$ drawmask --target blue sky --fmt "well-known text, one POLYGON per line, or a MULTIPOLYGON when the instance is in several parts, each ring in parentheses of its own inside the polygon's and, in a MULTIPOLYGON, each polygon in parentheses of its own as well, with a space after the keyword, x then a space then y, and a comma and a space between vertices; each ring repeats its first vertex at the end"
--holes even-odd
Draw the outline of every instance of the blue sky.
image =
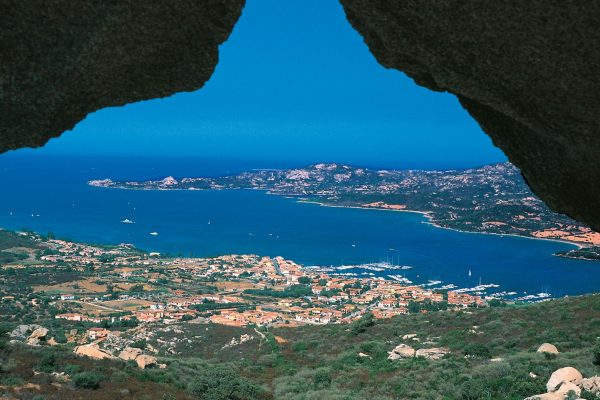
POLYGON ((69 154, 148 156, 181 156, 262 159, 291 162, 336 161, 375 166, 421 167, 426 166, 459 167, 502 161, 506 159, 451 95, 431 92, 417 86, 401 72, 385 69, 378 64, 360 37, 346 21, 342 8, 336 0, 248 0, 246 7, 230 38, 220 49, 220 61, 213 76, 200 91, 97 111, 59 138, 53 140, 35 154, 69 154))

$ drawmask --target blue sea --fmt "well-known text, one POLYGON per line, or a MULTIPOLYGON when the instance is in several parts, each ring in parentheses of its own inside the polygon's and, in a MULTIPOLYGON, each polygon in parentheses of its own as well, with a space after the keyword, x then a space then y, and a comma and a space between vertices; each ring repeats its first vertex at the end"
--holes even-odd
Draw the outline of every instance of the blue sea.
MULTIPOLYGON (((482 284, 496 284, 489 292, 517 292, 518 296, 546 292, 555 297, 600 291, 600 262, 573 260, 553 256, 553 252, 575 248, 569 244, 515 237, 462 233, 430 226, 422 215, 414 213, 325 207, 248 190, 212 191, 139 191, 97 188, 86 185, 87 180, 105 178, 135 180, 160 178, 170 175, 177 177, 235 173, 254 168, 279 168, 297 166, 255 161, 238 161, 154 158, 87 158, 9 154, 0 156, 0 176, 3 186, 0 202, 0 227, 13 230, 26 229, 42 233, 52 232, 58 237, 84 242, 110 244, 130 243, 145 250, 187 256, 211 256, 233 253, 249 253, 271 256, 279 255, 307 266, 337 266, 384 262, 412 267, 401 271, 386 272, 401 275, 416 283, 440 282, 438 286, 453 284, 463 289, 482 284), (136 222, 132 224, 120 223, 126 218, 136 222)), ((382 275, 384 272, 351 268, 343 272, 382 275)))

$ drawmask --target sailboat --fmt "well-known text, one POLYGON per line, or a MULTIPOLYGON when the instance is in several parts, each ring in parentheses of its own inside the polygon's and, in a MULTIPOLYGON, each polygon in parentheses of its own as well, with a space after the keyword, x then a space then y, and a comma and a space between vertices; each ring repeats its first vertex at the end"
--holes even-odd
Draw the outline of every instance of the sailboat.
POLYGON ((472 275, 472 273, 470 269, 469 268, 468 275, 470 278, 472 275))
POLYGON ((209 219, 207 224, 210 225, 211 224, 211 220, 209 219))

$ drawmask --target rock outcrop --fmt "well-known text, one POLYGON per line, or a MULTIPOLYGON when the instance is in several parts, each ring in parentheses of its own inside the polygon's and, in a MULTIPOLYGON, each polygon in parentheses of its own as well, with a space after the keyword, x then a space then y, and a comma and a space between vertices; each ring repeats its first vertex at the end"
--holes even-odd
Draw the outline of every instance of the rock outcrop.
POLYGON ((198 90, 210 78, 218 61, 218 46, 227 39, 244 6, 244 0, 180 0, 176 1, 154 0, 143 1, 127 0, 112 2, 73 2, 66 0, 57 0, 41 5, 36 2, 1 2, 0 7, 0 135, 0 152, 12 149, 41 146, 52 138, 71 128, 88 114, 101 108, 170 95, 178 92, 198 90))
POLYGON ((403 71, 418 84, 432 90, 452 93, 492 139, 520 169, 533 190, 553 209, 600 229, 600 208, 596 206, 600 197, 600 169, 597 164, 600 157, 600 80, 597 75, 600 58, 600 38, 597 28, 600 24, 600 3, 535 0, 516 2, 466 2, 458 0, 429 1, 425 0, 398 1, 340 0, 350 23, 361 34, 372 53, 383 66, 403 71))
POLYGON ((543 343, 537 350, 538 353, 545 353, 554 354, 558 354, 559 352, 556 346, 553 345, 548 343, 543 343))
POLYGON ((242 344, 254 339, 254 336, 247 334, 242 334, 238 339, 235 337, 231 337, 233 338, 229 342, 222 346, 221 350, 228 348, 234 347, 242 344))
POLYGON ((156 357, 148 355, 143 354, 139 356, 135 358, 135 360, 139 368, 144 369, 152 366, 156 366, 157 365, 157 361, 156 357))
POLYGON ((121 351, 118 357, 126 361, 133 360, 134 360, 143 353, 141 349, 137 348, 127 347, 122 351, 121 351))
POLYGON ((421 357, 432 360, 438 360, 442 358, 447 354, 450 352, 447 348, 426 348, 424 349, 418 349, 416 352, 416 357, 421 357))
POLYGON ((114 359, 115 357, 108 353, 100 349, 98 345, 94 343, 91 344, 83 345, 75 347, 74 353, 81 356, 85 356, 96 359, 114 359))
POLYGON ((126 361, 132 360, 135 361, 139 368, 145 369, 145 368, 153 366, 157 366, 157 361, 156 357, 144 354, 142 350, 138 348, 127 347, 119 353, 119 358, 126 361))
POLYGON ((27 339, 26 343, 30 345, 36 346, 40 345, 41 341, 45 340, 48 333, 49 332, 47 328, 41 327, 37 327, 31 334, 27 339))
MULTIPOLYGON (((595 395, 600 395, 600 377, 596 376, 588 378, 583 378, 582 374, 577 369, 570 367, 566 367, 557 370, 552 374, 546 385, 547 393, 540 394, 528 397, 524 400, 564 400, 571 399, 574 394, 578 399, 584 390, 595 395)), ((530 373, 531 378, 536 378, 530 373)))
MULTIPOLYGON (((393 349, 393 350, 389 352, 388 359, 391 360, 403 359, 407 358, 420 357, 425 358, 431 360, 438 360, 440 359, 450 352, 447 348, 424 348, 416 350, 410 346, 405 344, 400 344, 393 349)), ((412 339, 413 337, 409 338, 412 339)))
POLYGON ((585 390, 597 396, 600 395, 600 376, 593 376, 595 377, 586 378, 582 379, 580 383, 580 387, 585 390))
POLYGON ((562 384, 561 384, 556 392, 556 393, 564 395, 567 395, 572 392, 576 394, 578 396, 580 395, 582 390, 578 386, 571 382, 566 382, 562 384))
POLYGON ((397 346, 390 352, 389 351, 388 359, 390 360, 394 360, 406 358, 413 358, 415 355, 415 349, 405 344, 401 344, 397 346))
POLYGON ((553 392, 557 391, 564 383, 579 383, 583 378, 582 374, 576 369, 572 367, 565 367, 555 371, 551 376, 546 386, 548 392, 553 392))
POLYGON ((10 332, 9 336, 14 339, 27 339, 34 331, 38 329, 43 328, 41 325, 33 324, 23 324, 16 327, 10 332))
POLYGON ((34 324, 22 324, 24 325, 19 325, 12 330, 9 335, 13 340, 20 341, 24 341, 27 345, 38 346, 45 340, 49 332, 48 329, 40 325, 34 324))

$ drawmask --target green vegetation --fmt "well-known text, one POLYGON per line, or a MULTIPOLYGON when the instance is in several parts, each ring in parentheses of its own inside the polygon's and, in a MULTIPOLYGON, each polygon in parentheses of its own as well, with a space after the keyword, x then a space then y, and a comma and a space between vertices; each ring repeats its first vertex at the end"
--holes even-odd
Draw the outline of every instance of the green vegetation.
POLYGON ((593 246, 589 247, 585 247, 564 251, 557 252, 556 255, 571 258, 583 259, 590 260, 600 260, 600 246, 593 246))
POLYGON ((350 334, 357 335, 366 331, 368 327, 372 327, 375 323, 375 321, 372 313, 366 313, 358 320, 354 322, 350 325, 350 334))
MULTIPOLYGON (((87 398, 142 398, 145 392, 149 398, 206 399, 220 400, 229 399, 339 399, 360 400, 364 399, 517 400, 545 391, 545 383, 553 371, 564 366, 574 366, 586 376, 600 375, 600 295, 555 300, 536 304, 422 313, 377 321, 368 314, 350 325, 331 325, 261 330, 264 337, 258 336, 252 327, 240 328, 210 325, 181 323, 181 338, 199 338, 200 342, 177 341, 176 357, 162 351, 158 356, 169 365, 166 369, 142 370, 129 364, 111 360, 95 361, 73 356, 69 347, 35 348, 8 344, 6 336, 2 339, 0 384, 12 388, 27 382, 39 383, 45 392, 33 394, 51 394, 51 372, 65 372, 72 377, 67 398, 75 398, 84 390, 87 398), (400 343, 407 343, 416 348, 444 346, 451 350, 441 361, 415 358, 391 361, 387 357, 390 350, 400 343), (534 351, 543 342, 554 343, 561 352, 548 357, 534 351), (230 340, 243 334, 252 335, 256 338, 238 346, 224 347, 230 340), (402 341, 404 334, 416 334, 420 341, 402 341), (275 340, 275 336, 284 338, 285 342, 275 340), (39 372, 32 378, 31 370, 39 372)), ((156 331, 156 339, 171 340, 176 333, 156 331)), ((593 399, 591 393, 583 393, 582 398, 593 399)), ((2 332, 10 330, 10 326, 0 326, 2 332)))
POLYGON ((77 373, 72 377, 74 385, 79 388, 90 389, 97 389, 100 387, 100 383, 104 380, 104 376, 94 372, 89 371, 85 372, 77 373))
MULTIPOLYGON (((56 320, 56 314, 78 312, 85 304, 56 300, 61 291, 35 292, 33 286, 66 283, 75 290, 78 299, 88 296, 124 297, 126 302, 133 297, 160 302, 165 294, 159 290, 142 291, 143 284, 158 285, 134 269, 125 277, 111 265, 75 266, 59 261, 50 266, 40 259, 42 238, 37 236, 0 233, 0 251, 25 252, 18 244, 29 246, 29 258, 16 268, 0 268, 0 294, 5 297, 0 304, 0 384, 3 394, 13 398, 78 399, 240 399, 275 399, 308 400, 312 399, 377 400, 407 399, 472 400, 517 400, 544 391, 545 383, 553 371, 564 366, 574 366, 587 377, 600 374, 600 296, 583 296, 526 305, 494 301, 486 308, 447 309, 446 303, 409 303, 410 315, 377 321, 370 312, 350 324, 308 325, 297 327, 237 327, 183 320, 172 324, 140 324, 136 319, 118 320, 129 311, 104 313, 107 319, 101 322, 56 320), (120 331, 116 340, 156 355, 167 367, 142 370, 135 363, 116 360, 95 360, 74 356, 73 351, 76 342, 87 337, 87 328, 98 326, 120 331), (42 346, 33 347, 11 342, 8 334, 16 324, 39 324, 50 330, 42 346), (420 349, 445 346, 450 352, 438 361, 415 357, 390 361, 387 353, 401 343, 420 349), (556 345, 561 353, 556 355, 539 354, 534 351, 544 341, 556 345), (87 281, 107 286, 92 294, 84 293, 87 281), (53 338, 59 345, 49 346, 53 338)), ((311 295, 311 289, 304 281, 283 289, 245 290, 244 296, 248 303, 219 303, 209 300, 191 307, 210 315, 226 308, 247 309, 262 305, 273 298, 293 298, 292 304, 302 304, 301 297, 311 295)), ((159 265, 153 273, 168 286, 189 293, 216 291, 216 287, 207 286, 207 279, 182 271, 177 282, 169 281, 159 265)), ((367 289, 359 286, 344 286, 342 290, 367 289)), ((592 400, 595 396, 584 392, 582 398, 592 400)), ((328 291, 327 296, 339 293, 337 289, 328 291)))
POLYGON ((144 285, 142 284, 136 284, 132 286, 129 289, 130 292, 135 292, 133 293, 142 292, 144 291, 144 285))
POLYGON ((306 285, 310 284, 312 280, 308 277, 303 276, 298 279, 298 283, 306 285))
POLYGON ((146 348, 147 344, 147 341, 144 339, 139 339, 130 344, 129 347, 142 349, 142 350, 146 348))
POLYGON ((253 400, 266 397, 266 393, 261 387, 242 377, 229 369, 221 367, 215 367, 217 368, 201 370, 193 379, 188 388, 190 394, 199 399, 208 400, 253 400))
POLYGON ((259 296, 264 296, 282 298, 297 298, 312 295, 312 291, 310 287, 305 285, 291 285, 283 290, 261 289, 246 289, 243 293, 247 294, 259 296))
POLYGON ((254 306, 239 302, 240 303, 226 303, 204 302, 206 303, 190 305, 190 308, 201 312, 213 310, 232 309, 232 308, 241 309, 246 309, 254 307, 254 306))

